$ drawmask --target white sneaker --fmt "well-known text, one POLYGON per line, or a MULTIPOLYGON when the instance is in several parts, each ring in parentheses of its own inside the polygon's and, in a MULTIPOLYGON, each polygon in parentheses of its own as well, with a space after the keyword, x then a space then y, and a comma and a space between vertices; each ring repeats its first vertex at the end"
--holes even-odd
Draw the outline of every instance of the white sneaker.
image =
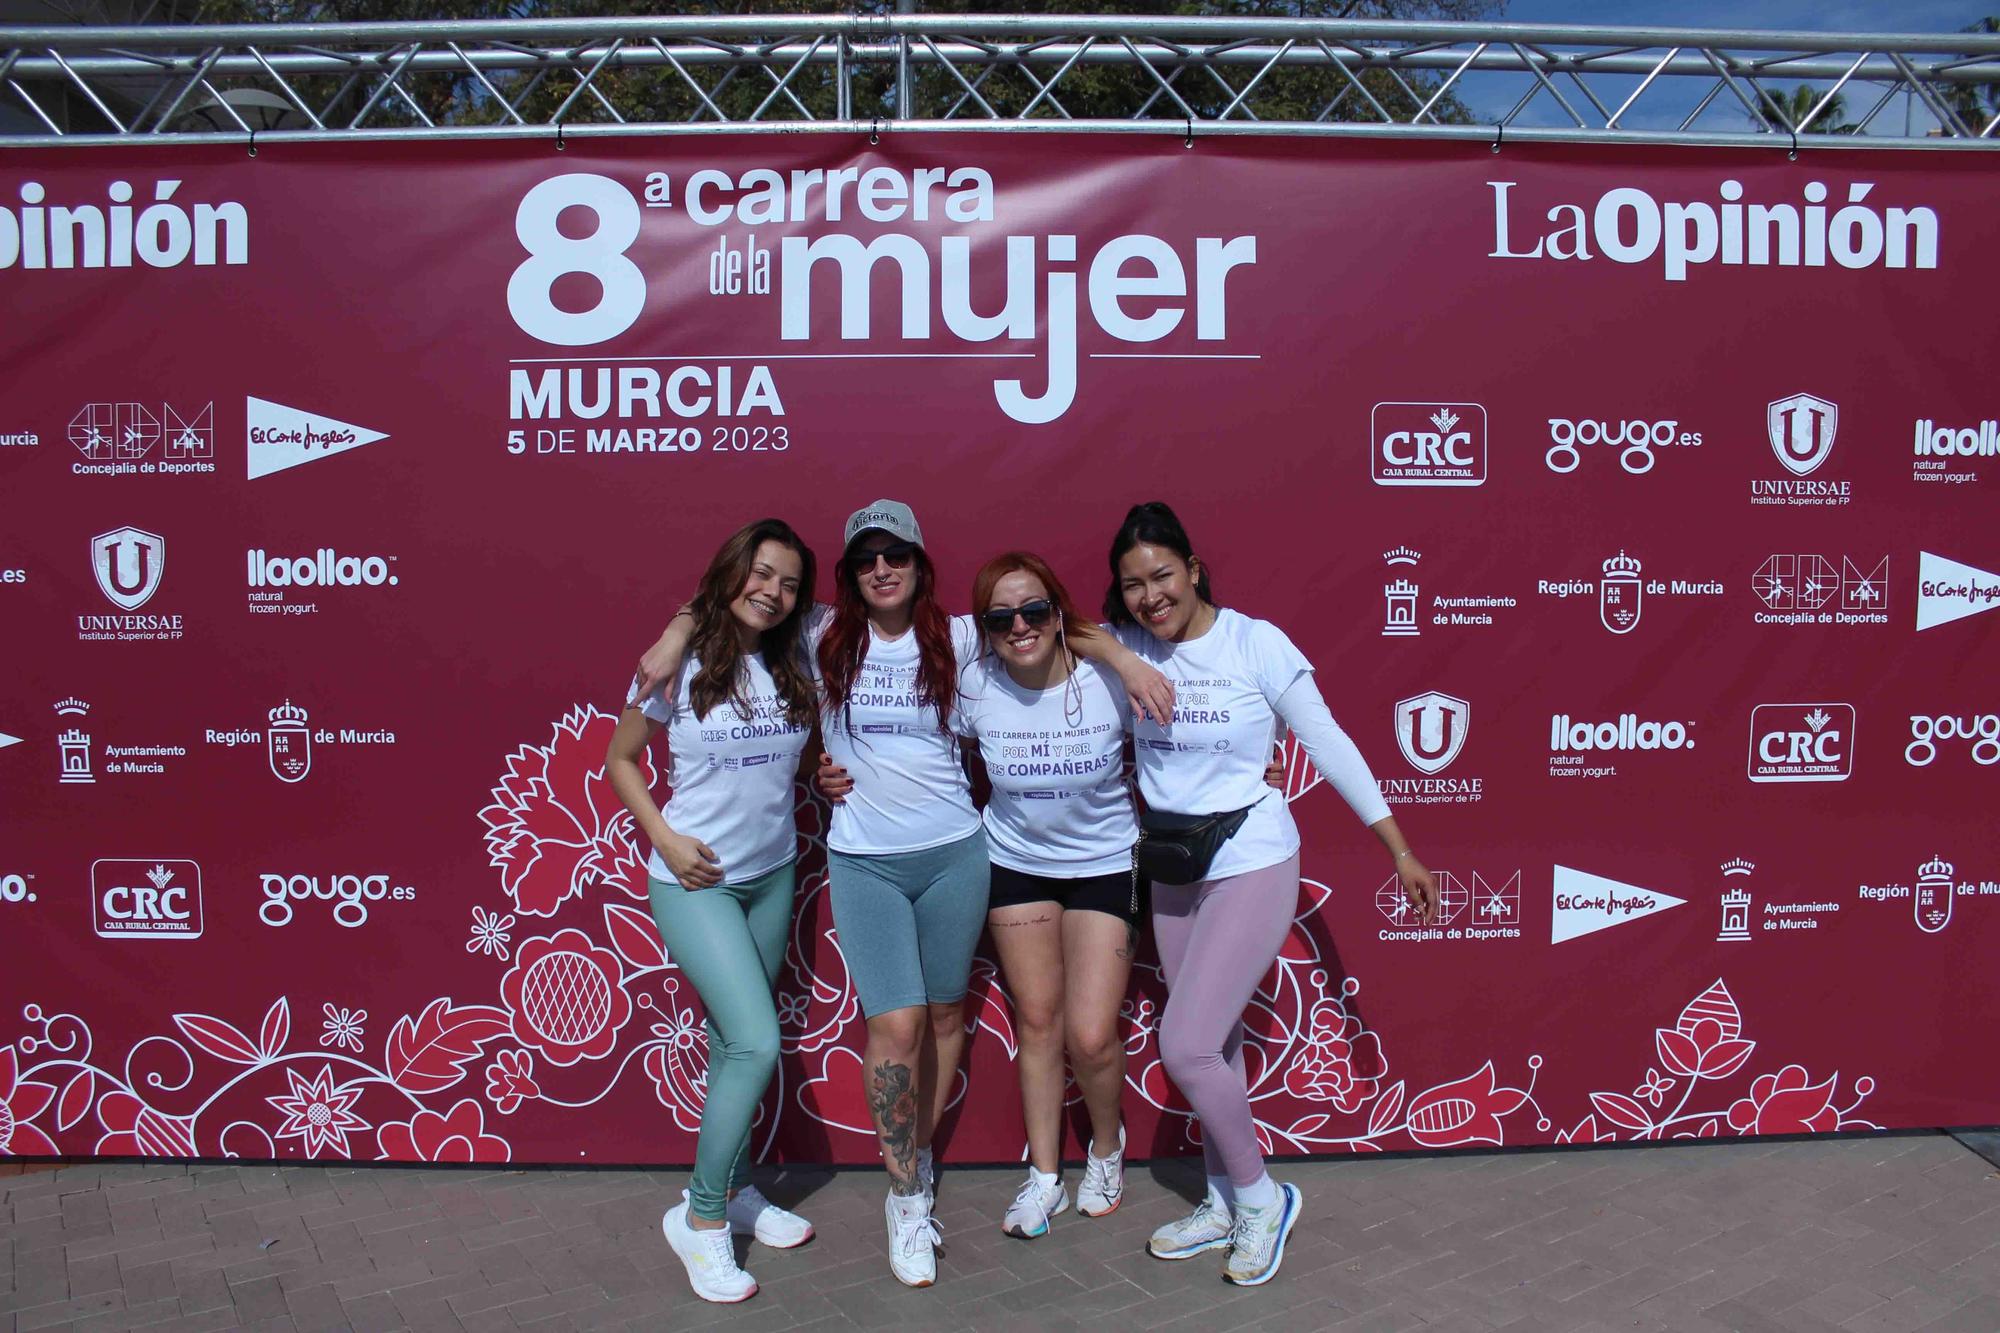
POLYGON ((1168 1223, 1155 1231, 1149 1241, 1148 1250, 1156 1258, 1167 1260, 1183 1260, 1203 1252, 1231 1245, 1233 1219, 1229 1206, 1212 1190, 1203 1199, 1190 1216, 1168 1223))
POLYGON ((1275 1276, 1281 1263, 1287 1237, 1298 1217, 1302 1199, 1300 1191, 1293 1185, 1286 1183, 1280 1186, 1281 1197, 1277 1202, 1262 1208, 1249 1207, 1238 1200, 1235 1224, 1231 1235, 1232 1251, 1223 1274, 1224 1280, 1239 1285, 1260 1285, 1275 1276))
POLYGON ((1126 1134, 1120 1126, 1118 1149, 1108 1157, 1099 1159, 1087 1147, 1084 1179, 1076 1195, 1077 1210, 1086 1217, 1100 1217, 1115 1211, 1121 1203, 1124 1186, 1123 1154, 1126 1134))
POLYGON ((885 1203, 889 1256, 894 1276, 905 1285, 920 1288, 932 1285, 936 1277, 936 1248, 942 1241, 941 1232, 931 1215, 929 1199, 923 1194, 900 1196, 891 1193, 885 1203))
MULTIPOLYGON (((805 1244, 816 1234, 809 1221, 772 1203, 753 1184, 742 1188, 726 1205, 726 1217, 732 1234, 751 1235, 758 1241, 772 1248, 788 1249, 805 1244)), ((683 1190, 683 1199, 688 1199, 688 1191, 683 1190)))
POLYGON ((688 1203, 683 1202, 667 1210, 662 1219, 662 1230, 669 1245, 683 1263, 695 1294, 705 1300, 718 1303, 733 1303, 745 1300, 758 1292, 757 1284, 753 1277, 738 1266, 734 1257, 731 1227, 695 1230, 687 1222, 688 1203))
POLYGON ((1017 1238, 1032 1239, 1048 1234, 1050 1218, 1068 1209, 1070 1201, 1068 1193, 1058 1177, 1053 1177, 1045 1184, 1040 1180, 1036 1171, 1031 1167, 1026 1181, 1007 1210, 1001 1227, 1004 1233, 1017 1238))

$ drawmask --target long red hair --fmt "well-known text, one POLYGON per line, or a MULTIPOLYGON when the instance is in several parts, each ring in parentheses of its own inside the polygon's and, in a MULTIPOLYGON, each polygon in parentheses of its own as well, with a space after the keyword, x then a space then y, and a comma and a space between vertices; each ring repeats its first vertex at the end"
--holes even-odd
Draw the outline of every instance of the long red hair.
MULTIPOLYGON (((849 703, 868 644, 867 606, 859 591, 858 578, 852 563, 844 554, 835 581, 833 616, 821 639, 818 654, 825 707, 847 719, 849 703)), ((948 616, 935 599, 936 575, 924 549, 915 547, 912 567, 917 576, 911 611, 919 652, 917 693, 920 704, 936 710, 939 730, 944 729, 956 696, 956 662, 948 616)))

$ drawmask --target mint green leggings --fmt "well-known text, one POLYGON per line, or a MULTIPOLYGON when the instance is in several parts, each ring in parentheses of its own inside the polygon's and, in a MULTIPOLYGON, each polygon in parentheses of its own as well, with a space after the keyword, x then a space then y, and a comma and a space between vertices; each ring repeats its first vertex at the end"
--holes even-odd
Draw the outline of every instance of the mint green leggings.
POLYGON ((655 921, 672 960, 693 985, 707 1013, 709 1042, 708 1083, 690 1189, 691 1212, 706 1220, 723 1220, 729 1190, 749 1183, 748 1151, 754 1114, 774 1072, 779 1054, 779 1029, 772 989, 782 961, 792 908, 795 865, 789 863, 750 881, 694 891, 649 877, 649 893, 655 921))

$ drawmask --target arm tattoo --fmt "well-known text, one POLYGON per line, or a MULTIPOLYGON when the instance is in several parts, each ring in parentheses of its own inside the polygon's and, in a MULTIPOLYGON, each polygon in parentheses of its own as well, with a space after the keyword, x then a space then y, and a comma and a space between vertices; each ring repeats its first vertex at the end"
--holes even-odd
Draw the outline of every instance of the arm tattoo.
POLYGON ((876 1124, 892 1180, 893 1192, 906 1195, 919 1193, 922 1187, 917 1178, 914 1136, 916 1102, 912 1069, 906 1065, 884 1061, 873 1069, 869 1093, 870 1109, 876 1124))

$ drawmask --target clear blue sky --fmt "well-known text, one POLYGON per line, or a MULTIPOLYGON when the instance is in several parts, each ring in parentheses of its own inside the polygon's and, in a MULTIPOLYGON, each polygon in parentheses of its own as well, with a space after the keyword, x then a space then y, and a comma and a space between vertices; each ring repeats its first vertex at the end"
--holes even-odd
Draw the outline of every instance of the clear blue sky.
MULTIPOLYGON (((1498 15, 1508 21, 1583 26, 1684 27, 1741 30, 1795 30, 1823 32, 1914 33, 1960 31, 1986 15, 2000 15, 2000 0, 1691 0, 1511 0, 1498 15)), ((1636 129, 1673 130, 1712 85, 1712 79, 1661 79, 1625 116, 1620 125, 1636 129)), ((1461 81, 1460 96, 1478 117, 1499 119, 1532 84, 1526 75, 1468 76, 1461 81)), ((1869 123, 1870 133, 1923 135, 1935 125, 1919 103, 1899 95, 1869 123)), ((1749 115, 1732 95, 1714 99, 1692 128, 1733 131, 1748 127, 1749 115)), ((1845 116, 1857 120, 1875 106, 1885 87, 1856 80, 1842 92, 1845 116)), ((1588 78, 1594 93, 1615 109, 1640 82, 1639 77, 1598 74, 1588 78)), ((1546 94, 1539 94, 1514 123, 1521 125, 1566 126, 1569 120, 1546 94)), ((1799 82, 1774 71, 1765 86, 1780 96, 1799 82)), ((1824 79, 1811 85, 1823 92, 1831 83, 1824 79)), ((1563 83, 1565 95, 1575 98, 1575 90, 1563 83)))
POLYGON ((1513 21, 1593 25, 1597 24, 1883 32, 1956 31, 1987 15, 2000 15, 2000 0, 1832 0, 1513 0, 1505 6, 1504 17, 1513 21))

